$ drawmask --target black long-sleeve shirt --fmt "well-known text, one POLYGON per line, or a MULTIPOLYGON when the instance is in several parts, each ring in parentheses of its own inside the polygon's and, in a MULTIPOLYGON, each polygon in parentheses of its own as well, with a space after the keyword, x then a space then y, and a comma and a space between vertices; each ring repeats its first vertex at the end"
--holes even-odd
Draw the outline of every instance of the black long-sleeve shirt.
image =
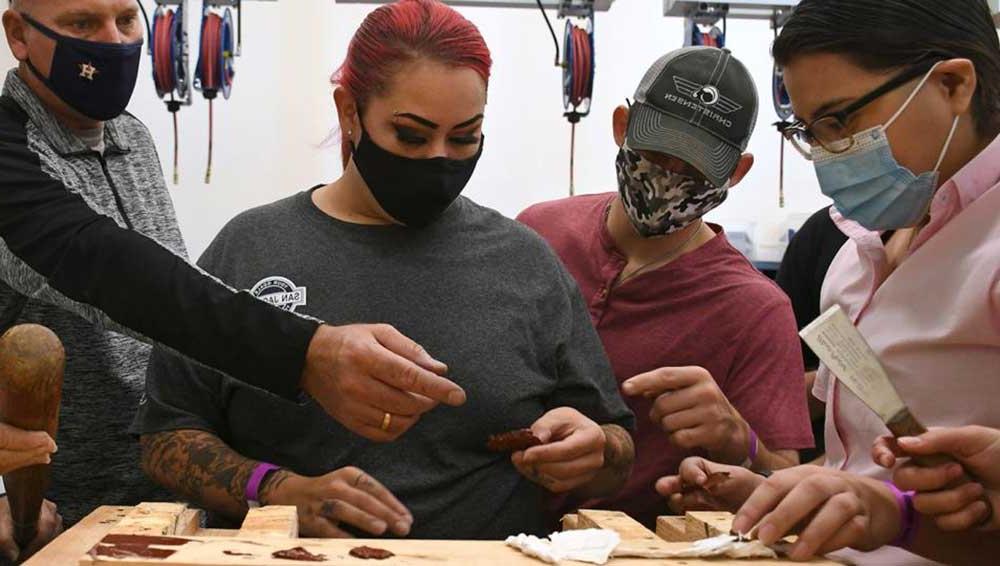
POLYGON ((69 190, 63 181, 44 170, 36 146, 47 141, 29 137, 29 112, 11 96, 0 98, 0 237, 10 253, 3 264, 4 281, 16 291, 31 294, 72 311, 97 324, 163 345, 192 359, 285 398, 295 399, 308 345, 319 323, 269 305, 244 292, 237 292, 152 239, 124 225, 92 208, 79 193, 69 190), (42 290, 36 285, 19 288, 19 281, 43 278, 47 288, 42 290))

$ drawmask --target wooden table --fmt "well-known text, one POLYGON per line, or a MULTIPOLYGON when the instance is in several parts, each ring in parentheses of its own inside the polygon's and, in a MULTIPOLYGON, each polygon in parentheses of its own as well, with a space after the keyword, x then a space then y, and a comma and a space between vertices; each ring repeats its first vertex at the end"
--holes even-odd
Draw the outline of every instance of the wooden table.
MULTIPOLYGON (((526 556, 498 541, 359 540, 355 539, 299 539, 295 507, 270 507, 251 510, 239 530, 201 529, 203 513, 180 504, 148 503, 134 507, 101 507, 65 533, 27 562, 27 566, 81 565, 147 566, 157 564, 180 566, 285 565, 310 563, 334 565, 438 566, 461 565, 505 566, 539 566, 545 563, 526 556), (383 561, 365 561, 348 555, 351 549, 363 544, 392 551, 397 556, 383 561), (273 558, 271 553, 301 546, 313 554, 326 556, 323 562, 310 562, 273 558), (138 554, 156 554, 161 557, 143 557, 138 554)), ((614 530, 622 536, 622 545, 642 549, 678 549, 687 547, 689 541, 728 531, 733 516, 723 513, 693 513, 683 517, 661 517, 655 534, 622 513, 602 511, 582 511, 564 519, 564 529, 597 527, 614 530)), ((650 566, 654 564, 693 566, 775 565, 788 564, 788 560, 726 560, 613 558, 610 566, 650 566)), ((825 560, 815 560, 814 564, 836 564, 825 560)), ((565 561, 568 566, 581 563, 565 561)))

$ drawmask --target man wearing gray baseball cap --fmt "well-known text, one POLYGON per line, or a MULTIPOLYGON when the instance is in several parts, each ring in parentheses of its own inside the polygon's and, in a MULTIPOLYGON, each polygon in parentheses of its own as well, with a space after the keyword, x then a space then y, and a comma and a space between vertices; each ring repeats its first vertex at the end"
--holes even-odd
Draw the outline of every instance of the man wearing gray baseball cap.
POLYGON ((730 189, 742 180, 753 166, 753 157, 745 152, 757 119, 758 99, 754 82, 745 67, 725 49, 695 47, 674 51, 658 59, 642 79, 630 106, 615 109, 613 119, 619 192, 583 196, 535 205, 518 218, 549 241, 578 282, 630 408, 641 420, 633 435, 637 454, 631 476, 618 496, 602 500, 562 499, 552 505, 556 513, 582 506, 623 510, 651 528, 667 506, 655 490, 656 479, 674 473, 685 456, 700 455, 744 467, 746 475, 798 464, 797 449, 813 446, 804 390, 804 372, 794 316, 787 297, 729 244, 721 227, 703 222, 704 215, 724 202, 730 189))

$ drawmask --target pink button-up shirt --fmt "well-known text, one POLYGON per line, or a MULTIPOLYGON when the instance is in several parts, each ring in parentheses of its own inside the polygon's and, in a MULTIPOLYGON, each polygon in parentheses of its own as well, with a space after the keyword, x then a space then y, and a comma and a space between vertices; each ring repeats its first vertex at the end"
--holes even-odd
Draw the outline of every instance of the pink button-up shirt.
MULTIPOLYGON (((1000 137, 940 188, 931 205, 931 220, 914 241, 905 260, 890 274, 886 252, 879 233, 872 232, 834 212, 832 217, 849 239, 830 267, 822 293, 822 310, 838 304, 847 312, 877 354, 900 395, 916 418, 927 427, 977 424, 1000 428, 1000 137)), ((879 417, 821 367, 812 393, 826 404, 826 466, 880 479, 889 479, 890 473, 874 463, 869 454, 875 438, 890 433, 879 417)), ((888 549, 867 555, 860 561, 881 564, 929 564, 898 549, 888 549)))

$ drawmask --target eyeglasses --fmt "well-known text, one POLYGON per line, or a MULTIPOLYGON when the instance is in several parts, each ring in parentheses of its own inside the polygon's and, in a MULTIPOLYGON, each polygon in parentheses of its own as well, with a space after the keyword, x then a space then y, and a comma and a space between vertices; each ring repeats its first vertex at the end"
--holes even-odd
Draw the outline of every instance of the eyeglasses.
POLYGON ((793 122, 783 121, 775 124, 781 134, 807 159, 812 159, 811 149, 817 145, 834 154, 844 153, 854 147, 855 139, 846 125, 851 116, 876 100, 918 77, 927 73, 932 69, 937 61, 931 61, 916 66, 900 74, 843 109, 839 111, 826 114, 809 123, 799 120, 793 122))

